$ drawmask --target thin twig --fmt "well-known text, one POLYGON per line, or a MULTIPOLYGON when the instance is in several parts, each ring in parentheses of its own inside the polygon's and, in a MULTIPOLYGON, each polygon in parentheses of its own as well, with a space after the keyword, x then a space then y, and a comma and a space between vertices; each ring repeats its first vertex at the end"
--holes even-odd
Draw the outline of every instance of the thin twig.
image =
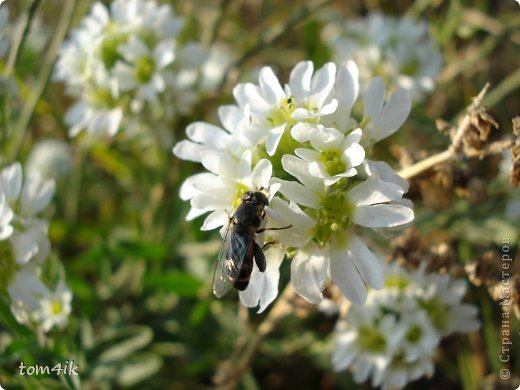
POLYGON ((268 315, 258 327, 254 334, 247 344, 240 356, 239 361, 232 365, 228 371, 219 373, 219 380, 217 384, 219 390, 228 390, 236 388, 238 382, 243 374, 249 366, 253 357, 262 341, 275 327, 280 321, 292 312, 294 302, 297 297, 296 293, 291 283, 289 282, 268 315))
POLYGON ((431 156, 399 171, 397 174, 406 179, 409 179, 436 165, 452 159, 456 157, 462 153, 464 135, 465 135, 471 124, 471 117, 477 107, 481 105, 485 95, 489 88, 489 84, 486 84, 479 94, 474 99, 457 128, 451 144, 447 150, 431 156))
POLYGON ((24 137, 38 102, 46 87, 50 77, 57 57, 58 51, 67 32, 76 8, 78 0, 67 0, 64 5, 60 20, 43 62, 43 65, 36 83, 23 108, 19 119, 14 128, 12 149, 10 155, 13 160, 16 159, 24 137))

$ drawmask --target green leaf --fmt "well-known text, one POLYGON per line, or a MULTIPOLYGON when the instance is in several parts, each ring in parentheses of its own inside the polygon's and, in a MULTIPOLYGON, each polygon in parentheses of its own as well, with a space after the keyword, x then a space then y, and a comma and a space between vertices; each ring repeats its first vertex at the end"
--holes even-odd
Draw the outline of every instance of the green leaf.
POLYGON ((150 377, 159 371, 162 365, 162 360, 157 355, 150 353, 141 353, 132 357, 129 362, 122 367, 117 377, 118 384, 124 387, 132 386, 150 377))
MULTIPOLYGON (((103 345, 108 344, 107 348, 103 348, 103 350, 99 356, 98 360, 103 364, 128 358, 131 355, 136 351, 141 349, 150 344, 153 338, 153 332, 149 327, 143 326, 131 326, 117 331, 114 337, 103 343, 103 345)), ((99 345, 95 348, 98 349, 103 346, 99 345)))
POLYGON ((145 287, 149 289, 159 288, 168 292, 173 292, 179 295, 179 296, 188 297, 196 296, 200 288, 203 284, 201 281, 186 273, 178 271, 167 273, 159 273, 147 275, 145 281, 145 287))
POLYGON ((165 258, 167 253, 167 248, 162 244, 128 241, 119 241, 114 247, 109 249, 109 253, 115 257, 119 257, 142 258, 149 260, 159 261, 165 258))

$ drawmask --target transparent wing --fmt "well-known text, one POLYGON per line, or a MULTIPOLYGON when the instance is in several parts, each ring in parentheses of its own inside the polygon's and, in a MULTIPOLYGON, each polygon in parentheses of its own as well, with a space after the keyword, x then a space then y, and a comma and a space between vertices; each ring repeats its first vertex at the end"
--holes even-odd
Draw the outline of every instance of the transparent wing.
POLYGON ((224 238, 219 251, 218 258, 214 274, 213 283, 213 291, 216 297, 221 298, 231 289, 238 276, 247 252, 251 239, 234 233, 232 228, 232 224, 230 223, 227 228, 224 238))

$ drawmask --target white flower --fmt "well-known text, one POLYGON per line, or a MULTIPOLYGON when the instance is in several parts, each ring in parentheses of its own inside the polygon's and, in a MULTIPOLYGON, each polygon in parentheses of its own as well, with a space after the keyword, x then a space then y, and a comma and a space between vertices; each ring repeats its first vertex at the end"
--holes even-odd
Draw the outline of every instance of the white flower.
MULTIPOLYGON (((48 205, 54 193, 55 185, 54 180, 43 180, 37 172, 30 172, 23 177, 21 165, 18 163, 14 163, 0 171, 0 199, 4 199, 4 218, 15 223, 8 237, 13 250, 14 261, 21 266, 31 261, 41 263, 49 255, 50 245, 47 235, 47 222, 38 218, 38 214, 42 212, 48 205), (6 207, 10 208, 12 215, 10 214, 6 207), (16 209, 16 214, 11 211, 16 209)), ((10 227, 5 227, 7 233, 10 227)))
MULTIPOLYGON (((404 123, 411 110, 411 99, 408 91, 402 88, 397 89, 387 98, 386 86, 380 77, 373 78, 365 88, 363 96, 363 105, 364 109, 363 118, 358 122, 351 115, 352 108, 358 98, 359 90, 358 74, 359 74, 358 66, 353 61, 347 61, 339 67, 336 77, 335 85, 331 95, 338 103, 338 110, 322 119, 324 125, 338 129, 346 135, 360 127, 363 133, 361 144, 365 147, 369 147, 374 143, 391 135, 404 123)), ((303 128, 299 130, 296 125, 293 129, 293 137, 302 132, 303 128)))
POLYGON ((377 13, 372 13, 366 19, 345 21, 339 19, 331 21, 324 30, 322 37, 324 41, 332 50, 334 60, 340 63, 348 59, 353 60, 358 64, 360 71, 360 78, 362 85, 366 86, 369 80, 376 76, 381 76, 393 88, 401 87, 410 91, 415 103, 424 100, 426 94, 434 89, 437 76, 442 66, 442 55, 437 46, 428 33, 426 23, 422 21, 416 22, 404 17, 395 18, 377 13))
POLYGON ((72 157, 70 148, 68 144, 62 141, 49 139, 47 140, 39 141, 33 148, 30 153, 26 163, 26 167, 27 171, 36 171, 42 178, 49 179, 54 179, 67 173, 72 167, 72 157))
POLYGON ((119 51, 124 61, 118 61, 114 68, 114 74, 120 91, 135 90, 136 99, 142 99, 154 103, 157 99, 157 95, 163 92, 166 86, 163 72, 165 68, 172 63, 175 57, 174 47, 172 42, 164 42, 151 49, 147 47, 145 43, 136 37, 132 37, 127 43, 120 46, 119 51))
POLYGON ((39 323, 42 328, 45 332, 49 331, 54 325, 61 327, 66 326, 71 310, 72 292, 61 279, 56 286, 54 291, 48 291, 46 295, 40 300, 38 309, 33 314, 34 320, 39 323))
POLYGON ((397 320, 395 316, 391 314, 381 315, 379 308, 375 307, 360 307, 352 306, 346 318, 337 322, 335 332, 332 362, 335 370, 339 371, 351 366, 354 372, 354 380, 359 383, 367 380, 372 375, 376 378, 381 377, 387 367, 391 363, 394 352, 398 347, 404 335, 404 330, 397 320))
POLYGON ((67 92, 76 98, 77 102, 68 112, 65 119, 72 137, 84 129, 93 134, 106 134, 113 137, 121 128, 151 127, 147 120, 142 120, 142 115, 164 120, 192 105, 196 98, 196 69, 204 60, 201 49, 193 50, 194 44, 179 46, 177 38, 183 24, 182 19, 175 16, 169 5, 160 5, 153 1, 131 0, 116 0, 107 8, 100 2, 96 2, 79 27, 72 32, 70 38, 62 46, 57 63, 54 80, 66 82, 67 92), (158 114, 158 106, 168 106, 167 113, 158 114))
POLYGON ((436 330, 426 312, 417 309, 416 300, 408 298, 402 303, 404 307, 402 314, 401 322, 406 325, 406 333, 402 341, 401 346, 403 353, 404 361, 407 363, 416 361, 431 356, 432 351, 436 348, 440 341, 441 336, 436 330))
POLYGON ((425 309, 436 328, 444 337, 456 332, 461 333, 465 333, 473 331, 480 327, 480 322, 475 318, 478 313, 477 307, 473 305, 460 303, 467 289, 466 281, 462 280, 453 280, 448 274, 428 274, 425 279, 426 284, 423 295, 421 298, 421 305, 425 309))
POLYGON ((27 325, 35 325, 41 328, 44 332, 48 332, 54 325, 62 326, 66 324, 69 315, 71 311, 71 305, 72 295, 70 290, 61 279, 57 285, 55 291, 50 291, 42 282, 35 272, 29 268, 24 268, 17 273, 15 278, 8 287, 8 292, 11 299, 11 309, 18 322, 27 325))
MULTIPOLYGON (((366 290, 364 282, 377 289, 383 286, 383 270, 378 260, 360 239, 352 234, 351 227, 357 225, 371 228, 394 227, 408 223, 413 219, 413 212, 409 207, 387 203, 401 198, 404 191, 399 185, 382 181, 377 178, 371 178, 346 191, 330 191, 323 185, 323 181, 308 174, 310 164, 293 156, 286 155, 282 159, 282 164, 285 170, 301 182, 280 180, 280 193, 307 209, 307 214, 312 214, 316 223, 315 232, 316 238, 327 258, 332 278, 347 298, 358 304, 362 304, 366 299, 366 290)), ((301 276, 307 283, 306 291, 311 287, 315 292, 307 298, 304 291, 297 291, 309 301, 315 301, 316 294, 320 294, 323 287, 311 276, 301 276)), ((296 272, 306 272, 303 268, 296 272)))
POLYGON ((365 150, 359 143, 363 132, 359 128, 344 136, 342 132, 333 128, 327 128, 320 125, 314 126, 300 124, 293 127, 291 133, 296 140, 300 142, 310 141, 313 149, 299 148, 295 149, 295 154, 304 160, 310 163, 309 168, 310 175, 323 179, 326 186, 332 185, 341 179, 351 177, 357 174, 355 167, 359 166, 364 160, 365 154, 365 150))
POLYGON ((254 119, 246 131, 250 138, 250 144, 255 145, 264 138, 266 150, 269 156, 274 155, 288 124, 292 125, 298 121, 310 121, 335 112, 337 105, 337 101, 328 99, 334 85, 336 66, 332 63, 327 63, 313 74, 313 64, 309 61, 298 63, 291 72, 288 85, 283 89, 271 68, 267 67, 262 68, 259 75, 259 86, 249 83, 237 85, 233 90, 233 94, 239 106, 244 110, 250 109, 254 119))
POLYGON ((188 178, 181 187, 180 198, 190 201, 192 207, 186 219, 192 219, 211 210, 202 227, 204 231, 222 226, 237 207, 244 192, 262 187, 270 192, 269 205, 266 209, 267 227, 277 228, 291 225, 290 229, 264 231, 265 240, 276 242, 276 250, 271 250, 270 272, 260 273, 254 267, 250 287, 239 296, 246 306, 259 306, 263 311, 278 292, 279 272, 276 268, 288 253, 292 254, 291 276, 296 292, 312 303, 320 303, 325 284, 330 276, 345 295, 355 303, 362 304, 367 296, 365 283, 377 289, 383 286, 383 271, 378 259, 353 232, 356 225, 377 230, 402 228, 413 221, 412 203, 402 198, 409 185, 385 163, 365 159, 372 143, 393 133, 410 112, 410 103, 405 90, 392 93, 385 106, 386 91, 375 81, 365 100, 365 116, 360 122, 350 116, 359 91, 357 65, 349 61, 338 68, 330 62, 315 72, 312 62, 302 61, 293 68, 287 85, 283 88, 270 67, 263 67, 260 72, 258 85, 250 83, 237 85, 232 91, 239 106, 226 106, 219 111, 223 128, 197 121, 187 128, 188 140, 181 141, 174 148, 174 153, 183 159, 201 162, 210 173, 199 173, 188 178), (262 176, 261 182, 242 178, 262 176))
MULTIPOLYGON (((442 338, 448 334, 439 325, 439 318, 446 319, 449 310, 455 311, 462 309, 461 318, 468 313, 460 302, 463 282, 451 279, 448 275, 441 275, 433 273, 425 273, 424 266, 411 272, 394 263, 385 267, 385 284, 383 289, 369 291, 366 305, 362 307, 352 306, 345 318, 341 318, 336 325, 332 363, 336 370, 350 369, 356 382, 361 383, 370 379, 373 387, 380 386, 384 389, 401 388, 408 383, 426 375, 431 376, 434 370, 433 355, 442 338), (452 303, 448 311, 438 302, 452 303), (425 303, 425 296, 429 297, 429 303, 425 303), (433 299, 437 300, 437 304, 432 304, 433 299), (439 296, 433 297, 434 292, 439 296)), ((466 318, 467 324, 463 332, 474 330, 475 319, 466 318)))
POLYGON ((393 134, 404 122, 410 113, 411 107, 411 101, 410 96, 405 89, 398 89, 390 95, 388 100, 385 105, 386 89, 384 82, 380 77, 376 77, 369 84, 363 97, 364 111, 364 121, 368 119, 367 125, 363 128, 363 132, 366 137, 366 144, 370 145, 371 143, 376 142, 393 134))

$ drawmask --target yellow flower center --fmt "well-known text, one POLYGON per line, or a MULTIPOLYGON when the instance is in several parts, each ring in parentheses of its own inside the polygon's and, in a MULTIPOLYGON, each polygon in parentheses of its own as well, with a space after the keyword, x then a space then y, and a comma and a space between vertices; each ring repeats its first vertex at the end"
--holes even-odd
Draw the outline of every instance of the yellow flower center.
POLYGON ((135 76, 136 80, 143 84, 149 82, 153 75, 155 70, 155 63, 153 59, 146 56, 142 56, 136 61, 135 76))

